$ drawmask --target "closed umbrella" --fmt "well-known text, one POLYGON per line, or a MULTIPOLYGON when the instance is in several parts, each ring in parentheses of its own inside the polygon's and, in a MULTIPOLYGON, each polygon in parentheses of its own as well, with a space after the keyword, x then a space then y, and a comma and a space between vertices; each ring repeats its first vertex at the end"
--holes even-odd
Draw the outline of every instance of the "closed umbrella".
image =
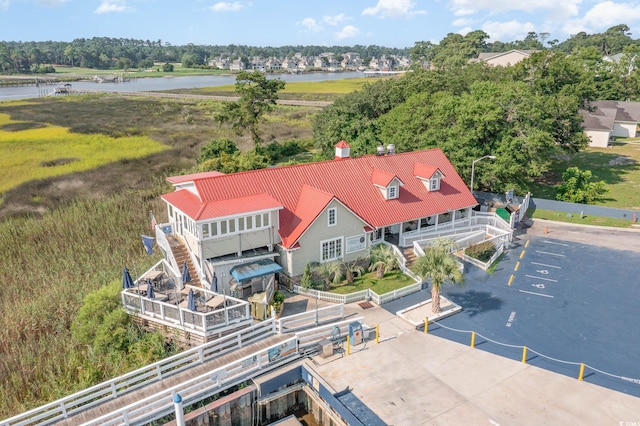
POLYGON ((211 288, 210 288, 212 292, 217 292, 217 277, 215 272, 214 271, 212 279, 211 288))
POLYGON ((190 310, 195 312, 196 310, 195 299, 193 289, 190 289, 188 295, 188 303, 187 305, 190 310))
POLYGON ((127 267, 125 267, 123 271, 123 276, 122 285, 123 289, 128 289, 134 287, 134 283, 129 271, 127 267))
POLYGON ((152 284, 151 280, 147 279, 147 288, 146 297, 150 299, 155 299, 155 295, 152 284))
POLYGON ((187 264, 186 260, 183 265, 182 272, 182 278, 183 284, 191 281, 191 278, 187 264))

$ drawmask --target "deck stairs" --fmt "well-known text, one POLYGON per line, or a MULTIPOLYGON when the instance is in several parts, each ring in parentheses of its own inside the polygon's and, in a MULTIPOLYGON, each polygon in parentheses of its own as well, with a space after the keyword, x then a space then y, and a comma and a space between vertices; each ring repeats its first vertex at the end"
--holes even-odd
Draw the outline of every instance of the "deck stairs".
POLYGON ((181 276, 182 272, 182 268, 185 262, 187 263, 187 267, 192 281, 185 283, 196 287, 203 287, 199 276, 186 247, 179 239, 174 236, 169 236, 167 239, 176 262, 180 269, 179 272, 181 276))

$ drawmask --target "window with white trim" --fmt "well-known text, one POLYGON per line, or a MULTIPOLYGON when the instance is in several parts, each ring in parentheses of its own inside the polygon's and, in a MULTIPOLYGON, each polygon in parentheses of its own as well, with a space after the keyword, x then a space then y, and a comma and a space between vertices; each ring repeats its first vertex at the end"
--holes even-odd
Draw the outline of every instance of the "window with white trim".
POLYGON ((394 199, 398 197, 398 187, 395 185, 391 186, 390 185, 387 189, 387 199, 394 199))
POLYGON ((328 209, 328 226, 335 226, 337 223, 337 208, 332 208, 328 209))
POLYGON ((430 191, 436 191, 440 189, 440 178, 435 176, 431 178, 430 183, 430 191))
POLYGON ((340 237, 335 239, 322 241, 321 244, 321 262, 326 262, 336 260, 342 258, 342 249, 343 239, 344 238, 340 237))

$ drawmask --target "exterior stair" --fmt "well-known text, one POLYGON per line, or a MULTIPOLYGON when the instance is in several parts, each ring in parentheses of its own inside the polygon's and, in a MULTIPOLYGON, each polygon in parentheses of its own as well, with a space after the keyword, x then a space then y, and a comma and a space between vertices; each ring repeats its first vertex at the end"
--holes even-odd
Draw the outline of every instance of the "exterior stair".
POLYGON ((179 273, 182 274, 182 268, 186 260, 188 270, 191 277, 191 281, 184 283, 194 286, 199 287, 203 287, 199 276, 192 262, 186 247, 180 240, 173 236, 167 238, 173 255, 180 269, 179 273))
POLYGON ((409 247, 407 247, 403 249, 402 250, 404 256, 406 260, 406 265, 409 269, 417 257, 416 256, 413 249, 413 246, 409 247))

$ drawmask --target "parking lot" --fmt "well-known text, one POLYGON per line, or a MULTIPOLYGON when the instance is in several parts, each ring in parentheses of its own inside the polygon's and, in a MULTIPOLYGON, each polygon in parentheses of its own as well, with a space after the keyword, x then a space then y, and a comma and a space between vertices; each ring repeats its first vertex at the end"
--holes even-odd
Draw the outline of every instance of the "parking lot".
MULTIPOLYGON (((585 381, 640 397, 640 364, 638 360, 640 337, 638 318, 640 295, 640 257, 638 253, 537 236, 523 235, 511 248, 501 260, 496 271, 491 275, 471 266, 466 267, 466 280, 463 286, 457 287, 445 285, 442 294, 463 307, 462 312, 431 325, 428 332, 469 346, 472 330, 475 334, 475 348, 519 360, 523 357, 523 346, 527 346, 526 363, 576 378, 580 375, 581 363, 585 364, 583 377, 585 381)), ((413 301, 405 300, 384 307, 393 310, 413 301)))

